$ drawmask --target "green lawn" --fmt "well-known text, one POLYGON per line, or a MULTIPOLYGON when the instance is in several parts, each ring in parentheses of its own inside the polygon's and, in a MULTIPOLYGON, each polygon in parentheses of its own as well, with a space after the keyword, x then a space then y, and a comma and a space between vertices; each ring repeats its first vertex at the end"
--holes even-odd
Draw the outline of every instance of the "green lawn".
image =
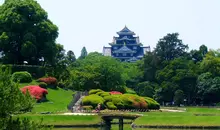
POLYGON ((101 120, 99 116, 93 116, 91 115, 85 116, 65 115, 51 115, 53 114, 49 115, 35 114, 22 114, 24 115, 19 115, 19 117, 26 117, 34 121, 40 121, 43 117, 43 124, 52 125, 82 125, 86 124, 84 125, 95 124, 100 123, 101 120))
MULTIPOLYGON (((75 93, 73 91, 69 90, 65 90, 58 87, 57 89, 53 89, 49 88, 46 90, 48 90, 48 94, 46 96, 48 101, 47 102, 37 103, 35 104, 33 109, 32 112, 33 113, 47 112, 51 112, 55 113, 60 112, 67 111, 67 106, 71 101, 73 97, 71 96, 75 93)), ((37 83, 34 79, 31 83, 23 83, 19 84, 20 89, 21 88, 25 86, 32 85, 38 85, 38 81, 37 83)))
POLYGON ((60 112, 67 111, 67 106, 71 101, 73 97, 72 96, 74 92, 70 90, 65 90, 60 88, 56 89, 51 89, 49 88, 47 89, 48 91, 47 97, 48 101, 46 102, 38 103, 35 105, 33 110, 32 111, 33 113, 38 112, 53 112, 55 113, 60 112))
POLYGON ((149 113, 144 113, 143 112, 144 116, 139 118, 135 121, 135 124, 140 125, 167 125, 184 126, 220 126, 219 124, 220 120, 220 116, 199 116, 193 115, 196 113, 190 112, 153 112, 147 112, 149 113))

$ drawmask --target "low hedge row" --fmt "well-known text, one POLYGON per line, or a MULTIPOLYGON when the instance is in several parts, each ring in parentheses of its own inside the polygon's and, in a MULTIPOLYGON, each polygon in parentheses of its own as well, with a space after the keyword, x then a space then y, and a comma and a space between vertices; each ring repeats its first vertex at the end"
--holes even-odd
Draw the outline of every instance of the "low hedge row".
POLYGON ((94 108, 100 103, 105 108, 113 110, 116 109, 159 109, 160 107, 160 105, 154 100, 148 97, 141 97, 135 94, 112 94, 109 92, 105 92, 99 89, 95 89, 97 90, 90 90, 89 92, 89 96, 86 96, 82 101, 83 105, 90 106, 91 106, 94 108))

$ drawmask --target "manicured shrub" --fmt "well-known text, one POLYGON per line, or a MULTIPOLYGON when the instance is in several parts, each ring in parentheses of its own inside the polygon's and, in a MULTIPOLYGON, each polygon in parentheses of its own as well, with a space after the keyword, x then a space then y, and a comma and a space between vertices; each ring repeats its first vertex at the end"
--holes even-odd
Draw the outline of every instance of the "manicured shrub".
POLYGON ((98 95, 102 97, 108 96, 111 95, 107 92, 97 92, 96 95, 98 95))
POLYGON ((46 78, 42 78, 38 79, 39 82, 43 82, 47 84, 48 86, 49 87, 56 88, 57 84, 57 79, 54 77, 44 77, 46 78))
POLYGON ((145 100, 148 104, 148 109, 160 109, 160 104, 153 99, 148 97, 144 97, 145 100))
POLYGON ((113 109, 117 109, 117 107, 111 102, 107 102, 106 104, 107 108, 113 110, 113 109))
POLYGON ((113 96, 109 95, 110 96, 105 96, 104 98, 105 102, 112 102, 113 96))
POLYGON ((22 93, 26 94, 27 90, 29 91, 30 95, 34 97, 37 101, 41 101, 46 100, 46 94, 48 94, 48 91, 47 90, 42 88, 38 86, 26 86, 22 88, 21 89, 22 93))
POLYGON ((12 74, 12 81, 17 82, 24 83, 28 83, 32 82, 32 78, 31 74, 26 71, 22 71, 20 72, 16 72, 12 74))
POLYGON ((137 94, 135 91, 130 88, 126 88, 126 92, 124 93, 129 94, 137 94))
POLYGON ((89 91, 89 95, 95 94, 99 92, 105 92, 103 90, 99 89, 93 89, 89 91))
POLYGON ((93 106, 83 106, 81 107, 85 110, 92 110, 93 108, 93 106))
POLYGON ((46 89, 47 88, 47 84, 43 82, 40 82, 39 85, 41 88, 45 88, 46 89))
POLYGON ((111 95, 121 95, 122 93, 118 91, 113 91, 109 92, 111 95))
POLYGON ((146 109, 148 107, 147 103, 144 98, 137 96, 139 95, 129 94, 124 94, 120 96, 122 97, 121 98, 123 101, 124 107, 131 109, 140 109, 138 108, 142 109, 146 109))
POLYGON ((84 97, 82 101, 83 105, 89 105, 93 106, 94 109, 100 102, 100 104, 104 104, 104 99, 102 97, 95 94, 94 94, 84 97))
POLYGON ((116 96, 113 96, 112 101, 115 106, 119 109, 121 109, 125 108, 123 103, 122 99, 116 96))

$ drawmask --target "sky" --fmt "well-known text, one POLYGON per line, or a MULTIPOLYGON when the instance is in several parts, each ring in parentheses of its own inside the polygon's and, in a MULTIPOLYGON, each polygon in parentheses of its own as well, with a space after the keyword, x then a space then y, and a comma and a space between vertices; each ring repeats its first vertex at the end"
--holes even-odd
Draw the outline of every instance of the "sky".
MULTIPOLYGON (((208 48, 216 49, 220 48, 220 0, 37 0, 40 5, 46 10, 51 21, 59 27, 59 36, 57 39, 57 43, 63 44, 66 51, 71 50, 74 52, 77 57, 80 55, 82 47, 85 46, 88 52, 102 52, 103 46, 109 46, 108 43, 112 42, 113 36, 117 36, 116 32, 120 31, 126 25, 130 30, 135 32, 144 46, 150 46, 152 50, 154 49, 158 40, 167 34, 176 32, 180 33, 179 38, 182 39, 184 44, 188 44, 190 49, 198 49, 200 45, 204 44, 208 46, 208 48)), ((0 4, 2 4, 4 0, 0 0, 0 4)))

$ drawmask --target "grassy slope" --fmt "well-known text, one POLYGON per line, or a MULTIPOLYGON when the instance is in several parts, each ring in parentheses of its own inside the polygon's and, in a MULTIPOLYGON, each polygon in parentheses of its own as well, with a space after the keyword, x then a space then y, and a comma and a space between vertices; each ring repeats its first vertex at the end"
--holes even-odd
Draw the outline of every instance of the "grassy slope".
MULTIPOLYGON (((72 98, 73 91, 69 90, 65 90, 60 88, 56 89, 51 89, 49 88, 47 89, 48 91, 47 97, 48 101, 46 102, 40 103, 36 103, 33 110, 32 111, 33 113, 44 112, 54 112, 67 111, 67 105, 71 102, 72 98)), ((20 88, 28 85, 35 85, 39 84, 35 81, 34 81, 30 83, 25 83, 19 84, 19 86, 20 88)))
POLYGON ((60 88, 56 89, 49 89, 51 88, 47 89, 48 91, 47 99, 49 100, 49 101, 41 103, 37 103, 34 107, 35 108, 31 111, 34 112, 53 112, 57 113, 55 112, 67 111, 67 105, 71 102, 72 98, 72 94, 74 93, 70 90, 65 90, 60 88))

